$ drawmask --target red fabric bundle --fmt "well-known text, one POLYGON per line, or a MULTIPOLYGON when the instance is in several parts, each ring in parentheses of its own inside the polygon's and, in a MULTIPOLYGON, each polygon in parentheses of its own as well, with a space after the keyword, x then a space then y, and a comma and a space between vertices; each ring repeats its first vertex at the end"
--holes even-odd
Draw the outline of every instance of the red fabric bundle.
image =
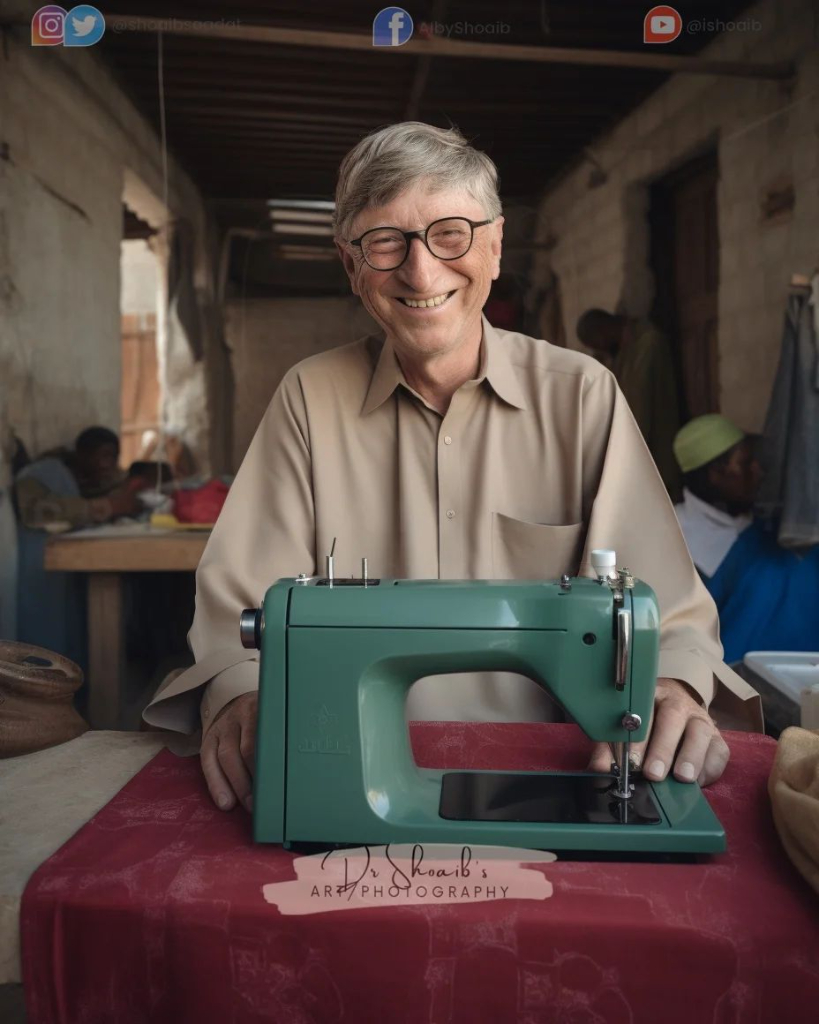
POLYGON ((201 487, 194 489, 183 489, 176 492, 174 499, 174 513, 179 522, 211 524, 215 523, 226 499, 229 489, 227 485, 220 480, 214 479, 201 487))

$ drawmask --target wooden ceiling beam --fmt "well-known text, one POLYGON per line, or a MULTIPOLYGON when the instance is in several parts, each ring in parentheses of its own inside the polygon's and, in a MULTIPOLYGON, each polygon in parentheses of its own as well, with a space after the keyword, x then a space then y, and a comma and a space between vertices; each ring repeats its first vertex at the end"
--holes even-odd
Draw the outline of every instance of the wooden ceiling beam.
POLYGON ((286 121, 279 125, 271 125, 267 119, 262 119, 255 123, 252 111, 248 116, 244 116, 241 110, 236 111, 237 117, 222 115, 214 116, 194 110, 186 114, 184 124, 209 125, 209 124, 232 127, 239 131, 264 129, 269 132, 296 137, 306 135, 312 137, 320 134, 323 139, 343 141, 360 138, 360 128, 323 124, 317 128, 315 124, 286 121))
MULTIPOLYGON (((225 59, 234 59, 240 65, 246 67, 256 61, 274 62, 278 70, 286 74, 301 69, 303 74, 311 62, 321 62, 323 69, 335 66, 339 73, 366 73, 367 68, 379 64, 371 43, 371 34, 353 36, 367 41, 367 46, 353 49, 333 47, 334 52, 328 55, 326 45, 305 45, 294 51, 292 43, 254 39, 258 28, 267 29, 263 26, 244 25, 255 36, 249 39, 222 34, 222 30, 231 26, 214 26, 215 31, 210 33, 208 24, 191 20, 186 26, 167 24, 163 27, 164 49, 168 62, 183 58, 197 62, 201 68, 220 66, 225 59), (226 38, 235 44, 228 52, 224 45, 226 38)), ((106 50, 110 52, 115 64, 123 51, 139 52, 155 58, 157 47, 157 25, 163 19, 148 19, 137 15, 140 25, 114 34, 109 31, 115 19, 120 23, 134 20, 127 16, 106 16, 106 50)), ((273 33, 293 30, 272 28, 273 33)), ((412 69, 405 66, 403 70, 411 76, 412 69)))
MULTIPOLYGON (((165 50, 166 83, 190 76, 200 76, 205 82, 213 83, 213 61, 218 61, 219 71, 227 78, 240 81, 250 73, 264 86, 296 86, 309 90, 317 81, 315 69, 309 66, 301 53, 297 62, 284 67, 280 61, 270 62, 270 54, 243 58, 226 51, 223 44, 220 51, 210 62, 200 55, 185 56, 165 50)), ((156 79, 156 42, 147 50, 120 49, 111 55, 113 65, 130 73, 144 72, 146 79, 156 79)), ((361 66, 335 74, 330 60, 325 53, 321 73, 335 77, 339 88, 350 87, 372 88, 374 68, 361 66)), ((402 87, 412 78, 407 69, 403 65, 393 80, 402 87)))
MULTIPOLYGON (((164 37, 180 36, 190 38, 302 47, 323 50, 364 52, 371 62, 382 59, 399 60, 403 57, 437 56, 450 58, 510 61, 543 64, 569 64, 602 67, 634 68, 672 73, 691 73, 780 80, 793 78, 794 70, 792 62, 767 62, 743 60, 722 60, 705 57, 649 52, 627 52, 601 49, 518 45, 464 41, 433 37, 426 39, 416 37, 399 47, 373 47, 371 35, 365 34, 264 26, 215 24, 211 22, 163 22, 159 19, 164 37)), ((109 30, 129 31, 156 32, 149 19, 135 15, 106 15, 106 24, 109 30)))
POLYGON ((251 119, 263 122, 275 122, 315 124, 319 130, 323 125, 348 126, 366 131, 371 129, 379 123, 379 119, 365 116, 352 117, 335 114, 326 114, 309 112, 270 110, 261 109, 246 111, 241 108, 229 106, 198 104, 188 102, 174 103, 171 97, 166 99, 166 112, 169 117, 191 113, 203 114, 215 118, 224 118, 228 120, 251 119))
MULTIPOLYGON (((311 107, 317 110, 336 108, 348 109, 360 106, 376 111, 389 107, 395 108, 398 104, 389 97, 363 97, 351 98, 337 95, 303 96, 291 93, 257 92, 228 89, 213 89, 213 82, 210 89, 177 88, 166 84, 165 93, 166 105, 190 101, 203 102, 224 101, 248 104, 251 108, 255 104, 301 107, 311 107)), ((157 94, 155 90, 136 93, 142 99, 151 99, 157 94)))
POLYGON ((198 131, 189 133, 176 131, 173 138, 176 143, 188 145, 195 144, 209 145, 225 141, 234 144, 253 144, 260 143, 285 148, 296 147, 330 153, 345 153, 354 143, 327 140, 316 137, 282 137, 265 131, 255 131, 251 133, 236 131, 223 130, 208 134, 198 131))

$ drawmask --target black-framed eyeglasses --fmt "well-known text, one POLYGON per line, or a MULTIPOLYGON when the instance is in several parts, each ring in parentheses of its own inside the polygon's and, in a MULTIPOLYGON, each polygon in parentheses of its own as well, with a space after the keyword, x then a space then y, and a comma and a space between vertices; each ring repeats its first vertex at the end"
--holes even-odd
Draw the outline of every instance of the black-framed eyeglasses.
POLYGON ((364 260, 373 270, 390 271, 399 268, 407 259, 412 239, 418 238, 433 256, 444 261, 459 259, 468 252, 472 245, 475 229, 492 223, 494 219, 477 222, 462 217, 441 218, 431 223, 425 230, 405 232, 393 227, 383 227, 370 229, 357 239, 350 240, 349 244, 360 248, 364 260))

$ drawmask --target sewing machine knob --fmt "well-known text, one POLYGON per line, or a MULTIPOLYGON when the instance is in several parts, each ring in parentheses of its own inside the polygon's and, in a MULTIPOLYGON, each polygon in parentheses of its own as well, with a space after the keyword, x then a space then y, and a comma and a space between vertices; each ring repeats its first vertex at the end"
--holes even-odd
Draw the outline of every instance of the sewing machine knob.
POLYGON ((598 580, 613 578, 616 574, 616 554, 614 550, 610 549, 593 549, 590 555, 591 563, 598 580))
POLYGON ((641 727, 642 720, 640 715, 633 713, 628 713, 622 717, 621 723, 623 728, 630 732, 635 731, 641 727))
POLYGON ((242 611, 240 618, 240 637, 242 646, 248 649, 261 649, 262 618, 263 614, 261 609, 246 609, 242 611))

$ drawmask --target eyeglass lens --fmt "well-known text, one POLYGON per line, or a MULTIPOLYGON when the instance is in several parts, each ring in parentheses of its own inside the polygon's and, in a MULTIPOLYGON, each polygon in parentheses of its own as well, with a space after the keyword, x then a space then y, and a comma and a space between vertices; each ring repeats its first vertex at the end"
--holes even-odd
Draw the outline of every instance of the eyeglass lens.
MULTIPOLYGON (((429 227, 427 233, 427 244, 433 255, 443 259, 455 259, 465 254, 470 247, 472 239, 472 228, 468 220, 460 218, 452 218, 436 222, 429 227)), ((378 269, 389 269, 399 266, 406 254, 407 242, 402 233, 394 229, 373 229, 365 235, 362 241, 362 251, 365 258, 370 265, 378 269)))

